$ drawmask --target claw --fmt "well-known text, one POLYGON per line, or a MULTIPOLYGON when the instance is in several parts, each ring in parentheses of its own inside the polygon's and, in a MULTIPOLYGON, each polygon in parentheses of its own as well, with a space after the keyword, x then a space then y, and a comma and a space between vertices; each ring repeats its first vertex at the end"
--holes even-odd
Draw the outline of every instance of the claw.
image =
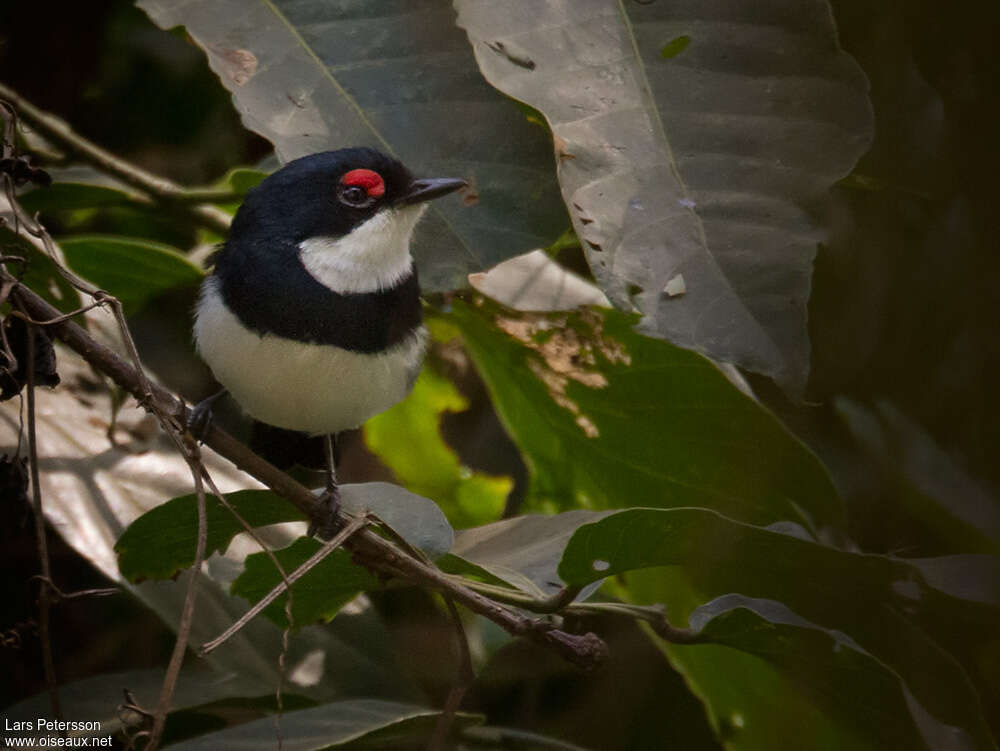
POLYGON ((339 513, 341 503, 339 488, 335 483, 327 488, 318 499, 306 534, 325 540, 331 539, 344 525, 339 513))
POLYGON ((326 540, 330 539, 342 528, 343 523, 339 516, 340 502, 340 494, 336 476, 336 456, 337 452, 335 436, 327 433, 324 437, 324 444, 327 465, 326 470, 326 488, 324 492, 319 498, 312 518, 309 525, 308 534, 326 540))
POLYGON ((213 419, 213 406, 216 401, 227 393, 225 388, 206 398, 194 406, 188 414, 186 427, 188 431, 199 443, 204 441, 212 425, 213 419))

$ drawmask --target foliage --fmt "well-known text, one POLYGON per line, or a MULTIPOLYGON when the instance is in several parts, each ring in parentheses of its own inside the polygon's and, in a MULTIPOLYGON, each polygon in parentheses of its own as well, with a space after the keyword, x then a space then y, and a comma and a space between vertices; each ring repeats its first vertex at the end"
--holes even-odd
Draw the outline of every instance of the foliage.
MULTIPOLYGON (((996 749, 1000 604, 997 502, 928 432, 888 400, 870 408, 838 393, 835 411, 867 467, 876 467, 893 514, 919 530, 923 546, 906 558, 859 540, 850 483, 869 483, 869 473, 846 473, 829 441, 798 433, 807 410, 756 379, 770 406, 719 361, 768 375, 796 399, 805 387, 809 353, 805 314, 822 207, 871 141, 871 113, 861 69, 839 46, 826 1, 778 2, 766 7, 598 2, 519 4, 436 0, 363 9, 340 3, 139 0, 139 8, 204 51, 247 125, 269 139, 281 160, 349 142, 390 149, 417 171, 470 176, 474 191, 436 206, 418 238, 417 259, 428 291, 426 314, 435 337, 430 360, 409 398, 365 426, 363 444, 396 481, 343 484, 345 509, 375 515, 411 552, 483 594, 582 633, 630 629, 627 643, 614 642, 608 671, 591 676, 600 708, 613 702, 615 670, 651 676, 646 703, 628 707, 635 736, 584 731, 601 718, 571 686, 585 678, 535 652, 519 663, 516 642, 480 616, 463 617, 477 680, 451 731, 480 747, 645 748, 668 737, 684 748, 996 749), (619 309, 519 312, 465 289, 465 275, 553 241, 571 223, 596 282, 619 309), (481 434, 454 425, 498 420, 527 470, 527 482, 515 484, 516 463, 499 470, 474 449, 481 434), (516 687, 500 700, 490 693, 498 674, 516 687)), ((419 747, 429 738, 454 678, 454 628, 440 599, 399 590, 341 549, 330 555, 263 611, 276 628, 261 633, 311 644, 320 623, 337 634, 294 665, 280 725, 285 748, 419 747), (398 687, 371 677, 322 688, 343 666, 367 663, 399 676, 398 687)), ((184 329, 206 252, 186 246, 222 239, 185 209, 199 200, 165 200, 91 170, 70 169, 48 187, 21 191, 20 203, 56 228, 66 266, 118 298, 133 328, 184 329), (184 229, 163 229, 164 214, 184 229)), ((195 560, 198 503, 192 493, 124 512, 104 499, 135 482, 135 468, 109 460, 82 492, 62 492, 59 523, 79 509, 80 528, 58 527, 79 552, 141 597, 181 575, 195 560), (114 528, 116 564, 109 567, 108 530, 114 528)), ((213 608, 232 613, 260 600, 282 581, 273 558, 250 543, 228 505, 265 538, 286 574, 314 555, 321 543, 303 536, 303 514, 267 490, 244 488, 207 501, 206 578, 213 608)), ((183 673, 170 731, 186 747, 274 747, 274 707, 252 684, 261 651, 219 661, 239 677, 232 685, 183 673), (243 714, 226 713, 225 700, 237 701, 243 714)), ((5 248, 26 258, 23 282, 69 312, 80 302, 47 255, 0 227, 5 248)), ((261 165, 234 168, 201 195, 228 214, 265 174, 261 165)), ((95 720, 94 694, 108 688, 110 674, 68 689, 70 714, 95 720)), ((106 420, 74 379, 62 392, 91 423, 106 420)), ((856 174, 840 187, 880 199, 888 183, 856 174)), ((170 352, 171 367, 190 372, 193 355, 167 336, 152 341, 170 352)), ((10 717, 44 715, 48 706, 38 697, 10 710, 10 717)), ((106 446, 81 434, 85 462, 100 464, 106 446)), ((572 258, 574 243, 561 240, 556 258, 572 258)))

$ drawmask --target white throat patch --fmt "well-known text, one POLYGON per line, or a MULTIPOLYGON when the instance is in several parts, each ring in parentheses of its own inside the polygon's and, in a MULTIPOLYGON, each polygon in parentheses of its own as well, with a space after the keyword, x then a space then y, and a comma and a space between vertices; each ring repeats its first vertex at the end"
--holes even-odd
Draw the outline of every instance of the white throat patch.
POLYGON ((412 261, 409 250, 413 230, 426 208, 426 204, 381 210, 344 237, 334 238, 319 236, 306 239, 299 244, 300 256, 306 271, 320 283, 335 292, 343 294, 373 292, 393 287, 410 273, 412 261))

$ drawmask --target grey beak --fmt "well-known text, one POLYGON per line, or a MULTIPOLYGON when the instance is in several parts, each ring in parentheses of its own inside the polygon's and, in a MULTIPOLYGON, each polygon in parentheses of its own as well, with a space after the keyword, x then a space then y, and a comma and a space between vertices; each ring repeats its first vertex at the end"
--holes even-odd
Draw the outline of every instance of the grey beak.
POLYGON ((396 201, 397 205, 412 205, 440 197, 467 186, 467 182, 461 179, 449 178, 416 179, 409 187, 408 191, 396 201))

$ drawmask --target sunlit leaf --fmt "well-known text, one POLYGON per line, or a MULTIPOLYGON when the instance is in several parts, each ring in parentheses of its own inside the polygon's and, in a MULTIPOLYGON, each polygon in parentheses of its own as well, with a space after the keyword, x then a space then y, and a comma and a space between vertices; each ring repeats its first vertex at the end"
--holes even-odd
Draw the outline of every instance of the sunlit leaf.
POLYGON ((532 474, 531 497, 536 503, 563 510, 578 505, 595 509, 631 506, 705 506, 742 520, 763 525, 789 519, 811 529, 840 521, 841 507, 827 473, 815 456, 768 411, 735 387, 712 363, 696 353, 633 332, 634 318, 614 311, 592 310, 546 317, 512 313, 486 305, 476 309, 456 301, 453 316, 507 430, 523 452, 532 474))
POLYGON ((496 519, 500 516, 513 483, 509 477, 493 477, 470 470, 462 466, 457 455, 444 441, 440 432, 440 421, 443 411, 458 412, 467 409, 467 402, 450 381, 425 368, 417 380, 410 395, 390 410, 369 420, 364 427, 365 444, 392 469, 398 480, 414 493, 434 500, 457 526, 469 526, 496 519))

